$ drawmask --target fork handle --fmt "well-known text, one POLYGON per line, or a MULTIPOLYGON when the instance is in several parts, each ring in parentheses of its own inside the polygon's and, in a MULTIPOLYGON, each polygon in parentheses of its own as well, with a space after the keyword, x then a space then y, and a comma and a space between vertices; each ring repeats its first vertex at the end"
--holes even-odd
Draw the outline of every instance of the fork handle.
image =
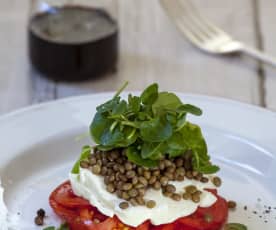
POLYGON ((264 53, 264 52, 261 51, 256 49, 249 46, 241 46, 241 51, 250 56, 259 60, 275 67, 276 67, 276 58, 264 53))

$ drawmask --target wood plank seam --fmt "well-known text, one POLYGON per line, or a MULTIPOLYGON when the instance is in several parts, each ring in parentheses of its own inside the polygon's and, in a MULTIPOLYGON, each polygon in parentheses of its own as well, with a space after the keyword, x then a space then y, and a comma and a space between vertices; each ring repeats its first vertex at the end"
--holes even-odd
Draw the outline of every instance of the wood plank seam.
MULTIPOLYGON (((262 32, 260 22, 260 7, 259 0, 252 0, 253 12, 253 17, 255 29, 256 43, 256 47, 261 50, 264 51, 264 45, 262 32)), ((265 107, 267 107, 266 96, 266 89, 265 87, 266 75, 264 67, 264 64, 260 61, 258 61, 257 68, 257 72, 259 79, 259 90, 260 102, 260 106, 265 107)))

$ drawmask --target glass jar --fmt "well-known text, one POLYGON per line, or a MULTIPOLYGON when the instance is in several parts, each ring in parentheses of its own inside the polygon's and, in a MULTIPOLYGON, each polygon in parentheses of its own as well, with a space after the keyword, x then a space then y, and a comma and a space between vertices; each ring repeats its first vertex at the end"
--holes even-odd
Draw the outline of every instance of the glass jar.
POLYGON ((97 77, 109 72, 116 70, 118 55, 118 25, 116 21, 117 15, 117 0, 79 0, 74 1, 56 0, 32 0, 28 28, 29 54, 30 60, 35 69, 44 74, 43 75, 56 81, 79 81, 97 77))

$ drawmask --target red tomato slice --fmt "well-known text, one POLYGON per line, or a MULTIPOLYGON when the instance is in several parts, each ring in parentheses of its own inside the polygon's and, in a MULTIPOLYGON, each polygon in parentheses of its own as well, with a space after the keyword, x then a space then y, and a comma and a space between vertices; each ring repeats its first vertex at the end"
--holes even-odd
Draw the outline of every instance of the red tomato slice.
MULTIPOLYGON (((136 230, 149 230, 150 228, 150 223, 151 222, 147 221, 137 227, 136 230)), ((134 229, 136 228, 131 228, 134 229)))
POLYGON ((218 197, 215 204, 207 208, 198 208, 196 212, 189 216, 181 218, 172 223, 156 226, 154 226, 148 221, 135 228, 125 225, 116 217, 107 217, 101 213, 86 200, 73 194, 70 182, 65 182, 52 192, 49 199, 50 204, 54 211, 59 216, 69 224, 71 230, 122 230, 128 229, 129 230, 217 230, 221 229, 227 220, 228 212, 227 202, 217 194, 216 190, 208 190, 218 197), (99 223, 95 223, 96 218, 99 223))
POLYGON ((179 228, 176 228, 175 223, 176 225, 175 221, 174 223, 160 225, 158 226, 153 226, 149 229, 154 230, 175 230, 179 228))
POLYGON ((77 196, 73 193, 71 185, 69 181, 66 181, 53 191, 51 196, 53 197, 56 202, 70 208, 85 206, 91 206, 89 202, 86 200, 82 198, 77 196))
POLYGON ((69 209, 59 204, 54 200, 50 198, 49 202, 50 204, 50 205, 57 215, 61 217, 62 219, 66 219, 75 218, 76 212, 69 209))
POLYGON ((178 221, 178 228, 176 229, 183 230, 214 230, 221 229, 225 223, 227 219, 228 215, 228 206, 226 200, 219 196, 217 194, 216 190, 208 190, 211 192, 217 197, 217 201, 212 206, 207 208, 203 208, 199 207, 195 213, 187 217, 181 218, 178 221))

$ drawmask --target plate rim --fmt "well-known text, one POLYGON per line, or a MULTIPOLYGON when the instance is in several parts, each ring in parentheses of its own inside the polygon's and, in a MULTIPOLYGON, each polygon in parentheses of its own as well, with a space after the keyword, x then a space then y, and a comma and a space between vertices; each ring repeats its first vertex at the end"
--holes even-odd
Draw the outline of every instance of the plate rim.
MULTIPOLYGON (((103 95, 108 96, 106 95, 111 95, 117 93, 114 91, 107 91, 105 92, 95 93, 75 96, 71 96, 63 98, 59 98, 57 99, 44 102, 25 106, 21 108, 0 115, 0 123, 4 121, 5 119, 9 119, 11 117, 17 116, 23 113, 29 112, 33 110, 39 109, 43 107, 46 107, 58 104, 75 102, 77 101, 95 97, 98 96, 103 95)), ((222 104, 223 103, 231 104, 232 105, 242 107, 249 110, 255 110, 255 111, 264 113, 276 116, 276 111, 271 110, 267 108, 262 107, 258 105, 251 104, 247 102, 243 102, 236 100, 224 97, 212 96, 201 94, 185 93, 177 91, 172 91, 175 93, 184 97, 186 96, 191 97, 198 99, 201 99, 222 104)), ((126 95, 130 93, 134 94, 138 94, 142 92, 140 91, 126 91, 122 93, 122 95, 126 95)))

